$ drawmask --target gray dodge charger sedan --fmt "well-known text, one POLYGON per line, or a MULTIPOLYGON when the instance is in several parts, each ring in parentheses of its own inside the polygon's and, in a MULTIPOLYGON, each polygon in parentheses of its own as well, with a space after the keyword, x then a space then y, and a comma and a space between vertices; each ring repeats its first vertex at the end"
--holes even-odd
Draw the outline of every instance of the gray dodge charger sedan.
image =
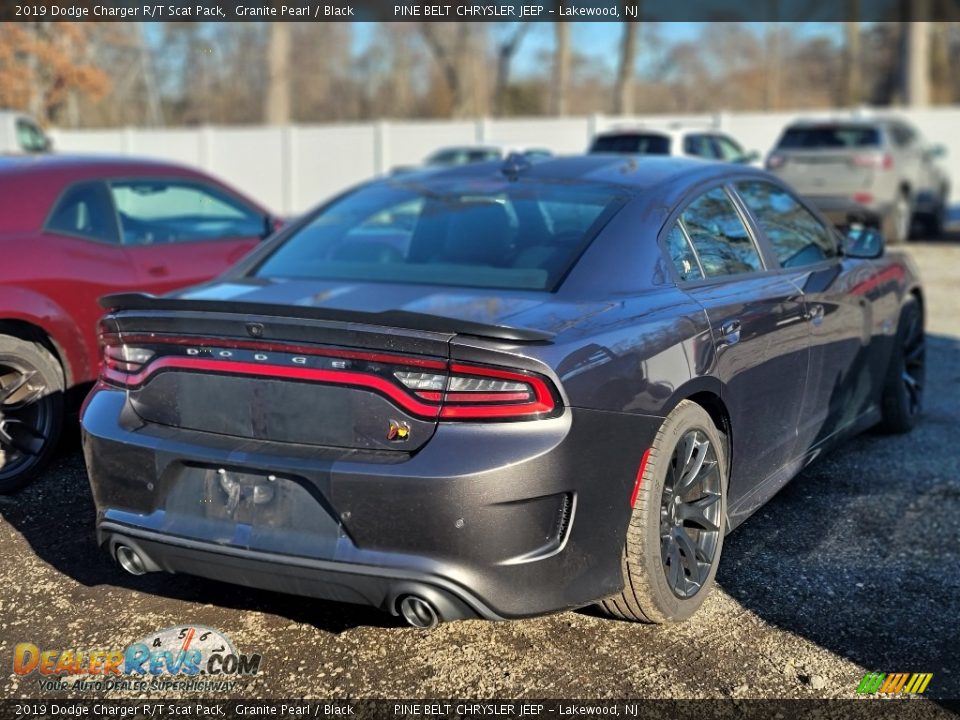
POLYGON ((913 269, 904 259, 885 255, 877 232, 854 225, 844 237, 779 180, 761 170, 683 159, 591 156, 533 161, 521 157, 369 182, 305 215, 215 282, 167 296, 117 295, 104 298, 102 374, 83 411, 84 449, 96 504, 98 541, 129 573, 181 572, 326 599, 375 605, 420 628, 459 618, 519 618, 599 602, 613 616, 656 623, 686 619, 701 605, 713 582, 725 537, 807 464, 842 438, 876 425, 899 433, 912 428, 920 410, 924 367, 923 296, 913 269))

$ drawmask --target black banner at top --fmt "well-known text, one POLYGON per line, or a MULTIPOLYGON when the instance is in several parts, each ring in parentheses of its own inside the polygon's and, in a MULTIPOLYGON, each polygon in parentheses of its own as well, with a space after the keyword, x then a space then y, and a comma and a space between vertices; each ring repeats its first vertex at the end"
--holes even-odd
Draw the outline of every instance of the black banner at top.
POLYGON ((960 21, 960 0, 790 0, 474 0, 194 0, 0 0, 0 21, 17 22, 58 21, 219 22, 341 22, 345 21, 416 22, 497 22, 512 21, 535 22, 721 22, 841 22, 960 21))

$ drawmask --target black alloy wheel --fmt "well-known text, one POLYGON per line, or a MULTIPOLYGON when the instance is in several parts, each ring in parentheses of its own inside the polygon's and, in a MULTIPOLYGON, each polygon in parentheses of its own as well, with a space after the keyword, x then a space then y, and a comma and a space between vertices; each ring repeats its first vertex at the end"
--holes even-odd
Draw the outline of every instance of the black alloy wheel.
POLYGON ((903 364, 901 379, 907 395, 909 414, 918 415, 922 407, 922 401, 925 378, 925 340, 922 322, 919 312, 912 312, 907 320, 907 325, 902 342, 903 364))
POLYGON ((720 560, 726 524, 726 500, 728 468, 726 436, 703 406, 684 399, 665 419, 647 452, 630 517, 621 558, 624 589, 599 603, 607 613, 621 619, 654 623, 666 623, 686 620, 696 612, 710 592, 720 560))
POLYGON ((926 369, 926 353, 923 314, 918 300, 914 297, 909 297, 902 307, 896 339, 891 354, 889 368, 883 392, 881 429, 891 433, 907 433, 917 424, 922 411, 926 369))
POLYGON ((59 366, 46 350, 37 344, 5 336, 0 336, 0 493, 9 493, 22 487, 31 480, 49 458, 59 438, 63 415, 63 382, 59 366))
POLYGON ((662 566, 670 588, 677 597, 686 599, 693 596, 703 587, 714 564, 721 522, 721 493, 719 465, 716 452, 710 441, 702 431, 694 429, 687 432, 674 449, 668 469, 660 504, 660 529, 662 566))

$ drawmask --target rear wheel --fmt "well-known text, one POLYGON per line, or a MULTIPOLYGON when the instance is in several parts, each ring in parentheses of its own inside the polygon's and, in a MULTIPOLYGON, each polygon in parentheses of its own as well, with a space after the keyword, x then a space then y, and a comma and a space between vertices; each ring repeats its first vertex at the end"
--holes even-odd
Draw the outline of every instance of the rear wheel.
POLYGON ((8 336, 0 336, 0 494, 9 494, 28 484, 43 467, 56 447, 63 421, 63 401, 64 382, 60 366, 48 351, 39 344, 8 336))
POLYGON ((943 234, 946 221, 946 198, 942 196, 936 207, 928 213, 924 213, 918 218, 923 239, 939 239, 943 234))
POLYGON ((600 603, 609 614, 624 619, 655 623, 675 622, 687 619, 700 607, 713 584, 723 544, 727 476, 725 451, 720 434, 705 409, 690 401, 683 401, 665 420, 652 445, 629 526, 621 563, 625 587, 621 593, 600 603))
POLYGON ((911 296, 902 307, 898 328, 896 343, 893 349, 883 393, 881 429, 893 433, 907 433, 915 426, 921 412, 925 377, 925 340, 922 313, 917 299, 911 296))

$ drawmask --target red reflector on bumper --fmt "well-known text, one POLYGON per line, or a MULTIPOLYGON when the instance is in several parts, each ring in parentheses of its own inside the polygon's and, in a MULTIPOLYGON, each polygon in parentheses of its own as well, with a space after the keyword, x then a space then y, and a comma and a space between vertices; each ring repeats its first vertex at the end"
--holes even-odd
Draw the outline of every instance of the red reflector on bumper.
POLYGON ((630 505, 632 509, 635 505, 640 490, 643 477, 648 461, 650 453, 649 447, 644 453, 641 459, 638 469, 634 486, 630 500, 630 505))

